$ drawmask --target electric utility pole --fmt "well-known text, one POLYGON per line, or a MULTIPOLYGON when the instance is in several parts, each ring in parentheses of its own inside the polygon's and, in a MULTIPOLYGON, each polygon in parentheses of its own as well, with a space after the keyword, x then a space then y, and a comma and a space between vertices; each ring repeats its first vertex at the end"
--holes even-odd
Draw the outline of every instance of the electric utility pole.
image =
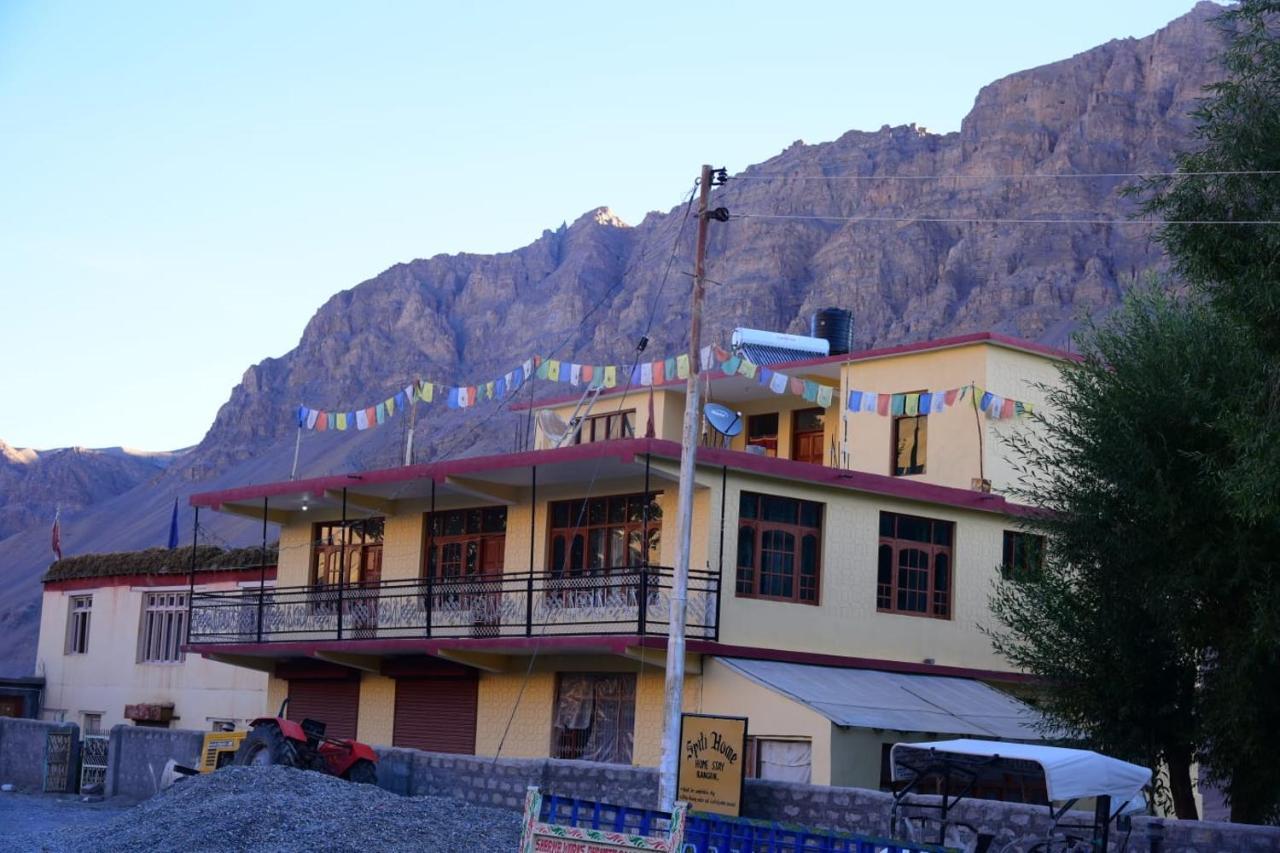
POLYGON ((677 511, 677 550, 671 594, 666 662, 663 744, 660 770, 659 808, 668 812, 673 809, 677 792, 677 766, 680 747, 680 728, 685 670, 685 626, 691 543, 691 527, 697 445, 700 431, 699 381, 701 338, 701 317, 705 278, 705 258, 708 226, 711 217, 723 222, 728 219, 728 211, 722 208, 709 212, 708 203, 714 171, 717 185, 726 179, 725 171, 703 164, 699 186, 698 217, 691 309, 691 325, 689 345, 689 373, 687 381, 677 511))

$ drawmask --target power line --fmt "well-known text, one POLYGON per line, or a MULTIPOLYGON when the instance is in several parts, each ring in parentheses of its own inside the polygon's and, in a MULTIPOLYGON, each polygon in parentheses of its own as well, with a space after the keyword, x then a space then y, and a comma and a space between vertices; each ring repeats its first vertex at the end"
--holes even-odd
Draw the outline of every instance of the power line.
POLYGON ((940 181, 963 180, 1011 180, 1106 179, 1138 178, 1181 177, 1262 176, 1280 176, 1280 170, 1220 170, 1213 171, 1135 172, 1083 173, 1058 173, 918 175, 805 175, 771 174, 757 175, 741 174, 732 176, 731 181, 748 180, 804 180, 827 181, 940 181))
POLYGON ((1280 225, 1280 220, 1164 220, 1142 219, 1056 218, 914 217, 854 216, 802 214, 732 213, 730 219, 785 220, 830 221, 880 223, 996 224, 1042 224, 1142 226, 1189 225, 1224 225, 1257 226, 1280 225))

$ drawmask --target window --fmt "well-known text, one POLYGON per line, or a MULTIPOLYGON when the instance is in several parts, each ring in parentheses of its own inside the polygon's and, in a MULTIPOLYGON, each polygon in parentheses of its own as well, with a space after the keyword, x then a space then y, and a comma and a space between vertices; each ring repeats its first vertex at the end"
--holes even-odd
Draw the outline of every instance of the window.
POLYGON ((187 606, 187 596, 185 592, 157 592, 145 594, 143 616, 140 630, 138 661, 148 663, 179 663, 185 658, 180 648, 185 641, 187 606))
POLYGON ((337 584, 344 576, 347 583, 375 583, 380 580, 383 537, 385 518, 373 518, 349 520, 345 522, 326 522, 315 524, 312 559, 312 583, 319 585, 337 584))
POLYGON ((636 675, 628 673, 560 673, 557 680, 557 694, 553 724, 551 750, 552 757, 624 764, 631 764, 635 710, 636 675))
POLYGON ((594 415, 582 419, 581 426, 575 438, 575 444, 581 444, 635 437, 635 409, 622 412, 594 415))
POLYGON ((741 597, 759 597, 818 604, 823 506, 814 502, 743 492, 740 498, 736 581, 736 594, 741 597))
POLYGON ((792 455, 793 460, 815 464, 823 464, 824 452, 824 434, 825 412, 821 407, 795 411, 793 418, 792 455))
POLYGON ((746 749, 746 778, 793 782, 808 784, 811 780, 812 745, 809 739, 783 739, 748 737, 746 749))
POLYGON ((648 542, 645 546, 645 513, 646 501, 643 495, 623 495, 582 500, 562 501, 551 504, 550 556, 550 572, 556 577, 579 575, 589 571, 639 567, 656 564, 659 558, 661 510, 653 496, 648 499, 648 542))
POLYGON ((929 616, 950 619, 953 566, 952 546, 955 523, 887 512, 880 512, 880 540, 878 556, 877 609, 881 611, 929 616))
POLYGON ((1018 578, 1039 572, 1043 565, 1044 537, 1036 534, 1005 530, 1003 536, 1002 575, 1007 578, 1018 578))
POLYGON ((768 414, 752 415, 747 418, 747 429, 746 446, 751 447, 759 447, 764 448, 765 455, 772 457, 776 456, 778 440, 779 416, 777 412, 768 414))
POLYGON ((913 416, 898 416, 893 418, 893 455, 892 472, 895 476, 916 475, 925 473, 927 441, 927 415, 922 414, 913 416))
POLYGON ((504 562, 507 507, 489 507, 447 511, 426 515, 426 526, 428 541, 426 551, 426 574, 434 578, 466 577, 482 573, 502 572, 504 562))
POLYGON ((81 730, 83 735, 97 735, 102 733, 101 730, 102 712, 82 712, 82 723, 81 730))
POLYGON ((65 649, 65 654, 85 654, 88 650, 93 595, 71 596, 69 603, 69 611, 65 649))

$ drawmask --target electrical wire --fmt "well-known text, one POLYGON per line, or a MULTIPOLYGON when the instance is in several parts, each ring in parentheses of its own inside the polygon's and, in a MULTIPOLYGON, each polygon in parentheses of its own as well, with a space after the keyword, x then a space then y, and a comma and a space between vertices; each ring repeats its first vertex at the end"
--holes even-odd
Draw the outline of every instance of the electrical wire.
POLYGON ((987 174, 913 175, 832 175, 744 174, 731 176, 731 181, 752 180, 878 181, 937 181, 970 180, 1003 181, 1077 179, 1137 179, 1168 177, 1262 176, 1280 175, 1280 170, 1222 170, 1212 171, 1066 173, 987 174))
POLYGON ((857 223, 918 223, 963 224, 1109 225, 1122 226, 1211 225, 1256 226, 1280 225, 1280 220, 1159 220, 1137 219, 1065 218, 943 217, 903 217, 802 214, 730 213, 730 219, 821 221, 835 221, 857 223))

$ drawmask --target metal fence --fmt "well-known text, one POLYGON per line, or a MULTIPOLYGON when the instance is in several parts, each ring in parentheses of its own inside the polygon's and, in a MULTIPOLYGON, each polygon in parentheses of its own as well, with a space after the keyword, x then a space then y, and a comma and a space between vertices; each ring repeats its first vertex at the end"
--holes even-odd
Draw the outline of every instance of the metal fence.
MULTIPOLYGON (((651 566, 563 572, 509 572, 461 577, 394 580, 368 584, 334 584, 225 591, 197 591, 190 602, 190 642, 194 644, 275 642, 294 640, 420 638, 480 638, 552 635, 667 634, 673 570, 651 566)), ((690 570, 686 624, 689 638, 717 639, 719 576, 712 571, 690 570)))
POLYGON ((109 751, 109 735, 84 735, 81 741, 81 756, 80 791, 92 785, 104 784, 105 782, 109 751))
MULTIPOLYGON (((686 822, 683 848, 679 853, 955 853, 948 848, 898 839, 888 839, 740 817, 725 817, 703 813, 690 813, 686 822)), ((670 814, 656 810, 620 806, 570 797, 547 795, 542 801, 541 820, 555 825, 609 831, 643 836, 669 828, 670 814)))
POLYGON ((45 760, 43 788, 43 792, 69 792, 75 743, 75 731, 49 731, 46 737, 45 760))

